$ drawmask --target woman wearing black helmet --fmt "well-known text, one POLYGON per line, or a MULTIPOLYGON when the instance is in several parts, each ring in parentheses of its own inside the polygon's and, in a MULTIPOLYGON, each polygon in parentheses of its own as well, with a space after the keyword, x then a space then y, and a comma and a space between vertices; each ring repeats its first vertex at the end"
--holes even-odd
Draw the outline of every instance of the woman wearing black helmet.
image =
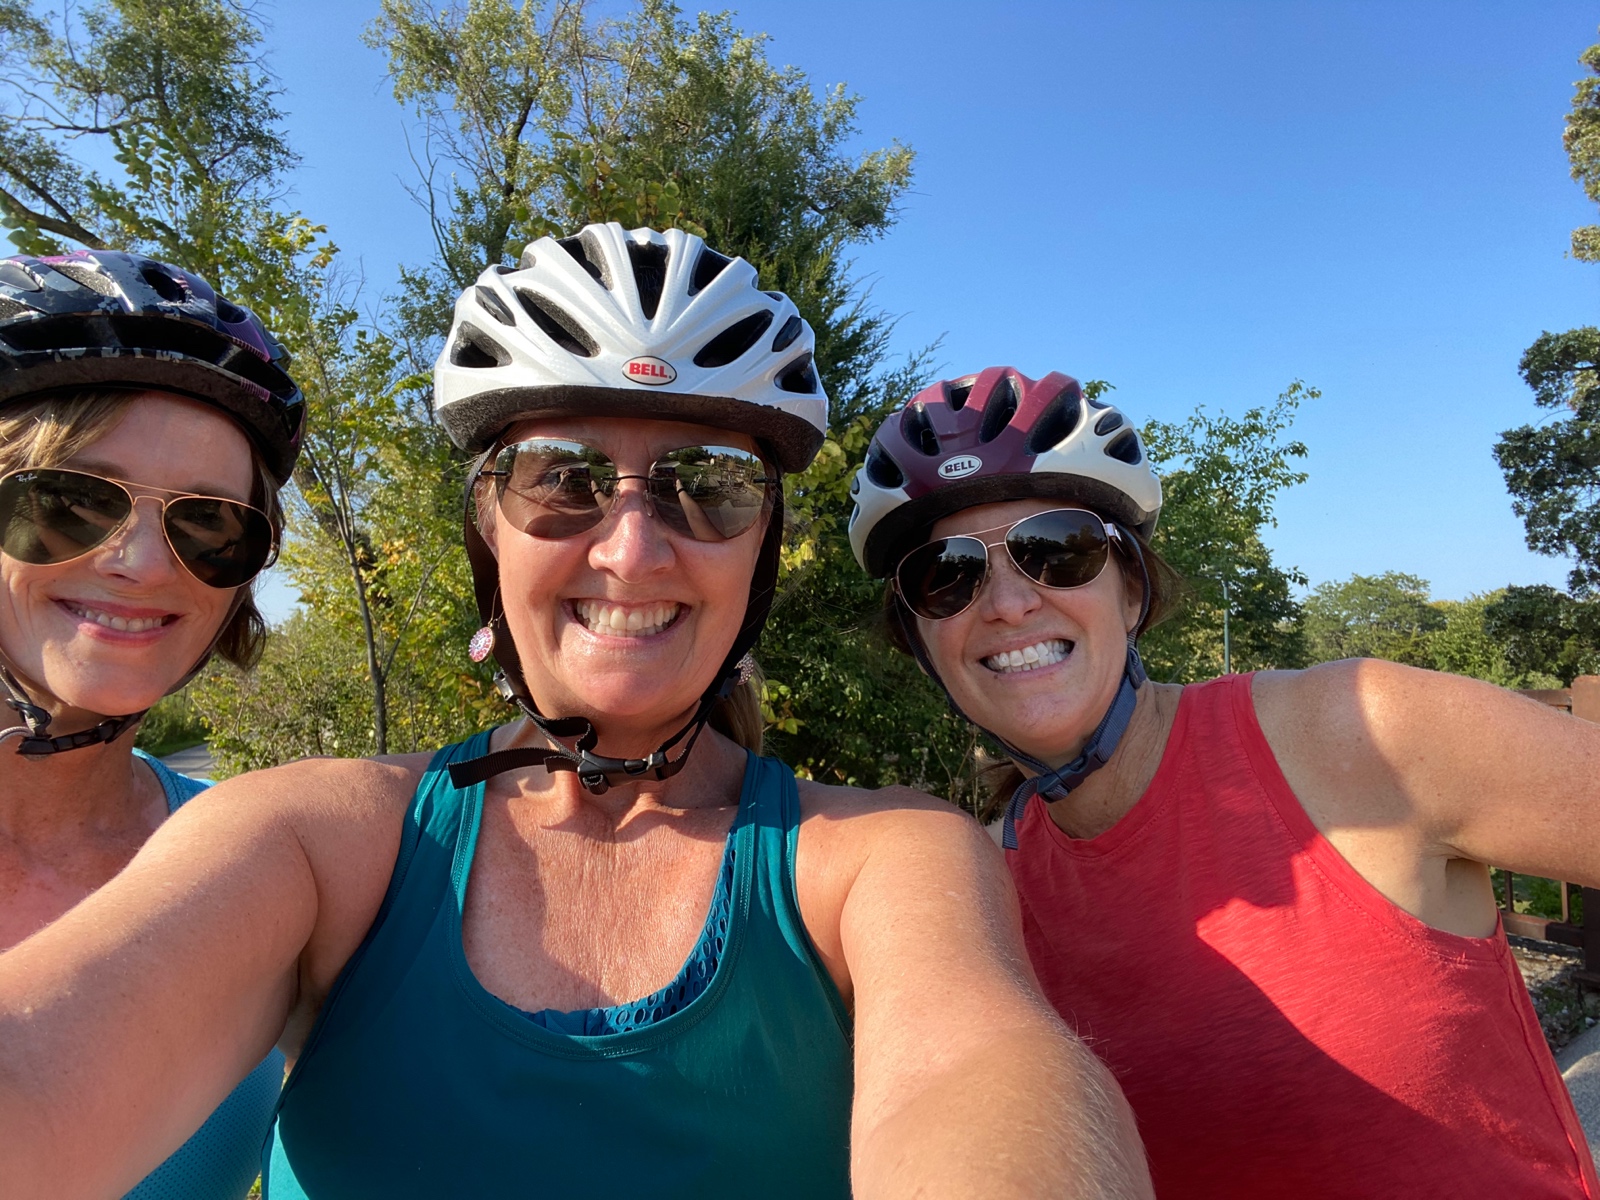
MULTIPOLYGON (((252 315, 226 302, 193 275, 137 255, 95 252, 0 260, 0 689, 14 723, 0 732, 0 945, 12 946, 52 921, 119 871, 159 824, 208 785, 184 777, 133 749, 134 729, 153 702, 184 684, 213 653, 247 669, 259 655, 265 628, 251 598, 251 581, 274 554, 279 524, 276 497, 297 448, 303 403, 282 367, 282 352, 252 315)), ((275 1051, 231 1088, 204 1126, 128 1194, 144 1199, 243 1197, 254 1180, 285 1064, 275 1051)), ((182 1003, 163 1018, 182 1025, 182 1003)))
POLYGON ((755 269, 678 230, 629 232, 612 223, 531 245, 516 268, 491 268, 462 297, 435 375, 435 410, 459 445, 478 454, 465 533, 484 623, 470 653, 494 658, 520 719, 430 756, 302 763, 224 783, 205 810, 181 814, 106 890, 0 960, 0 1172, 65 1197, 105 1190, 184 1130, 225 1077, 277 1039, 297 1058, 280 1106, 263 1190, 274 1200, 368 1196, 1149 1196, 1141 1155, 1120 1096, 1030 986, 1003 865, 980 829, 941 801, 805 784, 759 751, 759 709, 742 663, 769 609, 781 529, 783 472, 802 469, 820 444, 827 406, 811 362, 813 334, 785 295, 759 290, 755 269), (155 1070, 176 1113, 129 1112, 137 1080, 155 1070), (188 1000, 187 1031, 128 1039, 180 994, 188 1000), (93 1093, 58 1085, 52 1063, 98 1078, 93 1093))
POLYGON ((1059 373, 1036 380, 999 366, 930 387, 880 426, 854 488, 851 542, 863 567, 884 578, 891 627, 960 713, 999 739, 1017 769, 1003 789, 1002 838, 1019 892, 1028 952, 1048 997, 1112 1068, 1133 1106, 1163 1200, 1332 1200, 1440 1196, 1593 1197, 1600 1192, 1586 1143, 1499 925, 1486 864, 1600 885, 1595 816, 1600 800, 1600 729, 1480 682, 1370 660, 1236 676, 1180 687, 1146 680, 1135 639, 1172 601, 1176 579, 1147 545, 1161 506, 1161 486, 1127 418, 1059 373))

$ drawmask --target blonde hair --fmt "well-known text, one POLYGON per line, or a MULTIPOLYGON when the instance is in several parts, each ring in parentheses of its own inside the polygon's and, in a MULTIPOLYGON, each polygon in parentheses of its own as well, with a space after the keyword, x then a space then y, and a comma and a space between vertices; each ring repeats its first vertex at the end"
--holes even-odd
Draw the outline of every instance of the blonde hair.
MULTIPOLYGON (((22 469, 58 466, 108 435, 122 421, 130 404, 144 391, 102 387, 42 396, 0 410, 0 475, 22 469)), ((250 670, 260 658, 267 635, 267 624, 253 601, 254 582, 243 587, 239 604, 220 633, 213 652, 241 670, 250 670)), ((252 443, 251 451, 254 474, 251 503, 266 512, 276 537, 281 538, 283 519, 275 482, 252 443)))

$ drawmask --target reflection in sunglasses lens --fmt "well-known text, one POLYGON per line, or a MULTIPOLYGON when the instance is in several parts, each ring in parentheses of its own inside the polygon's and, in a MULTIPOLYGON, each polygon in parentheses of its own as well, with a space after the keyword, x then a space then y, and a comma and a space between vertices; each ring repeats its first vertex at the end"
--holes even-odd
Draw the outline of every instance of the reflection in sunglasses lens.
MULTIPOLYGON (((0 549, 13 558, 36 564, 54 564, 70 561, 97 547, 121 529, 133 508, 133 497, 119 482, 63 468, 16 471, 0 480, 0 549)), ((163 505, 163 525, 169 546, 189 573, 201 582, 216 588, 238 588, 259 573, 273 553, 273 529, 265 514, 246 504, 215 497, 185 496, 163 505)))
POLYGON ((1050 588, 1074 588, 1092 582, 1104 567, 1109 549, 1104 526, 1093 514, 1080 510, 1057 510, 1038 514, 1018 523, 1007 535, 1006 544, 1014 562, 1029 577, 1050 588))
POLYGON ((986 569, 986 553, 983 543, 975 538, 957 537, 933 542, 918 548, 905 558, 897 575, 902 593, 915 613, 926 618, 937 620, 956 615, 972 603, 982 583, 986 569))

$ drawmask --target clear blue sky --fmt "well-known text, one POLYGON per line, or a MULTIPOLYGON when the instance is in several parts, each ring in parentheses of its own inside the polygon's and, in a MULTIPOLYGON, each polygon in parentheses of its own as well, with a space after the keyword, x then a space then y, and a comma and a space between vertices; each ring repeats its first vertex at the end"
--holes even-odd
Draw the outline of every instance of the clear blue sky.
MULTIPOLYGON (((1569 174, 1559 138, 1582 48, 1599 40, 1597 5, 1384 2, 990 3, 751 0, 735 7, 742 27, 771 34, 770 57, 862 94, 861 148, 902 140, 917 151, 916 181, 893 234, 862 251, 857 264, 879 306, 901 316, 897 342, 905 350, 939 339, 947 375, 1007 361, 1034 375, 1053 369, 1114 382, 1118 402, 1137 417, 1180 418, 1198 404, 1233 412, 1268 401, 1296 377, 1322 390, 1322 400, 1302 410, 1295 432, 1310 445, 1310 481, 1285 497, 1270 542, 1280 559, 1318 581, 1397 568, 1430 579, 1436 596, 1454 598, 1512 583, 1564 582, 1565 564, 1527 552, 1490 450, 1499 431, 1537 417, 1515 363, 1538 332, 1597 322, 1600 270, 1565 258, 1570 228, 1598 218, 1569 174)), ((275 0, 264 4, 293 139, 305 158, 292 199, 362 265, 373 296, 389 290, 398 263, 428 256, 427 226, 402 187, 416 178, 405 141, 410 120, 389 95, 383 58, 357 40, 375 5, 275 0)))

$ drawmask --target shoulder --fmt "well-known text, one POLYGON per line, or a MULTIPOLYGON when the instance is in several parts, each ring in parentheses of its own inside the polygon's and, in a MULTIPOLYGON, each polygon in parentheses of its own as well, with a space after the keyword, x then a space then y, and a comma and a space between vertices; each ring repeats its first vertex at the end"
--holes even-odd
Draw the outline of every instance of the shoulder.
POLYGON ((994 841, 972 816, 947 801, 909 787, 899 786, 871 789, 823 785, 811 781, 798 780, 803 834, 845 880, 852 879, 871 859, 890 856, 901 860, 939 858, 949 861, 1002 860, 994 841))
POLYGON ((333 823, 399 817, 417 788, 427 765, 426 756, 407 756, 402 760, 311 758, 235 776, 214 785, 188 807, 225 808, 237 812, 290 819, 298 828, 313 829, 333 823))
POLYGON ((1295 747, 1307 750, 1320 746, 1332 753, 1358 745, 1372 749, 1403 751, 1444 728, 1477 715, 1527 706, 1530 702, 1506 690, 1478 680, 1376 659, 1350 659, 1318 665, 1304 670, 1262 672, 1255 675, 1252 692, 1257 717, 1273 749, 1295 747))

